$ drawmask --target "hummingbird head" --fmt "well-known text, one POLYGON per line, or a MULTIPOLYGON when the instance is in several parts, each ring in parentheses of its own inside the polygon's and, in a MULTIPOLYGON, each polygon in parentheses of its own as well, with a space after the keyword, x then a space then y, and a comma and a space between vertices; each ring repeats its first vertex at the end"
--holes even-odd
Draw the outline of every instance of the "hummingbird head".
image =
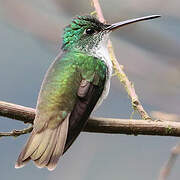
POLYGON ((90 52, 99 47, 100 45, 105 44, 108 38, 108 34, 114 30, 126 25, 140 21, 157 18, 161 16, 159 15, 154 15, 138 18, 128 20, 120 22, 113 24, 106 24, 102 23, 97 19, 92 16, 89 15, 85 16, 78 16, 72 20, 72 21, 66 28, 65 26, 63 37, 63 42, 62 49, 65 50, 76 49, 80 49, 81 51, 90 52))
POLYGON ((102 41, 107 33, 107 31, 105 30, 109 25, 101 23, 99 20, 92 16, 86 15, 88 16, 78 16, 72 20, 72 22, 64 29, 63 40, 63 44, 62 48, 65 50, 76 48, 85 51, 91 51, 91 49, 95 48, 99 45, 100 41, 102 41))

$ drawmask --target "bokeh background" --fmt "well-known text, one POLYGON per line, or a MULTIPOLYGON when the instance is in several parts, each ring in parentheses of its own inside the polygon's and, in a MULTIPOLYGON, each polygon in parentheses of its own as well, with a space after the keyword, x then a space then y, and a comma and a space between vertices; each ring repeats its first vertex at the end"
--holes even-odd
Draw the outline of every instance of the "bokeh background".
MULTIPOLYGON (((111 23, 130 18, 154 14, 161 14, 162 18, 151 21, 142 22, 122 28, 111 35, 115 51, 120 64, 123 64, 130 80, 134 82, 138 94, 146 110, 150 113, 157 111, 175 114, 176 117, 180 115, 180 14, 179 8, 180 4, 179 0, 113 0, 111 1, 105 0, 100 1, 106 20, 111 23)), ((0 100, 11 102, 31 107, 35 107, 38 93, 44 75, 48 67, 60 50, 63 27, 68 24, 73 16, 87 14, 93 11, 90 0, 0 0, 0 100)), ((160 169, 169 156, 171 147, 175 145, 179 138, 169 137, 135 136, 82 133, 80 136, 60 161, 55 171, 49 172, 45 169, 38 169, 30 163, 22 169, 14 169, 14 164, 19 153, 28 136, 26 135, 16 138, 0 138, 0 180, 8 179, 19 180, 41 180, 72 180, 121 180, 157 180, 160 169)), ((99 109, 94 114, 94 116, 107 117, 129 118, 132 112, 131 103, 123 87, 119 82, 116 77, 113 76, 111 90, 107 99, 99 109)), ((22 123, 1 117, 0 118, 0 131, 7 131, 15 128, 19 129, 25 127, 22 123)), ((180 161, 177 161, 175 166, 169 179, 174 180, 180 179, 180 161)), ((140 118, 136 114, 134 118, 140 118)))

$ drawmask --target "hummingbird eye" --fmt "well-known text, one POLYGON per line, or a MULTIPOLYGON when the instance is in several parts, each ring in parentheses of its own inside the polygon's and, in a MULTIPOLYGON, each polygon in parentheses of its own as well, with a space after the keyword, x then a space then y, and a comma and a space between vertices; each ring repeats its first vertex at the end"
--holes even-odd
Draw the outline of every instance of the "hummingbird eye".
POLYGON ((87 28, 85 31, 85 32, 87 35, 91 35, 95 33, 96 31, 95 30, 91 28, 87 28))

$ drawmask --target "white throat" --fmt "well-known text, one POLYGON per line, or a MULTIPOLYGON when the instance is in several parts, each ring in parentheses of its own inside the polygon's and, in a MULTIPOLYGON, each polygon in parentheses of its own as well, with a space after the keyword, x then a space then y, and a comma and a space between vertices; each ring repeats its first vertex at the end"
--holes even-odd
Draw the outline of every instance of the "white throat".
POLYGON ((104 89, 102 94, 96 105, 95 110, 98 107, 107 96, 109 92, 110 88, 110 81, 112 74, 113 69, 112 62, 110 58, 107 46, 108 36, 106 36, 100 43, 91 53, 91 55, 92 55, 104 61, 107 66, 108 70, 106 76, 106 81, 104 89))
POLYGON ((110 77, 112 74, 112 62, 110 58, 109 53, 107 46, 107 43, 109 38, 108 34, 104 36, 102 40, 97 47, 96 47, 90 52, 91 54, 92 55, 104 61, 108 68, 109 73, 108 74, 110 77))

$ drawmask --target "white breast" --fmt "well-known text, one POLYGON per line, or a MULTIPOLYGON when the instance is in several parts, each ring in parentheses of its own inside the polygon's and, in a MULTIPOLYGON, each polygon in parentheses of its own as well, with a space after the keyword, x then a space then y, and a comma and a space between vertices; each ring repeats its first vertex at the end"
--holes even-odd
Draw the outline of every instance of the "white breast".
POLYGON ((109 92, 110 88, 110 81, 112 73, 112 64, 109 54, 107 47, 107 39, 104 40, 106 41, 102 41, 102 42, 97 48, 94 55, 98 58, 99 58, 105 62, 107 66, 108 70, 106 76, 106 80, 104 89, 102 94, 95 107, 95 109, 98 107, 107 96, 109 92))

